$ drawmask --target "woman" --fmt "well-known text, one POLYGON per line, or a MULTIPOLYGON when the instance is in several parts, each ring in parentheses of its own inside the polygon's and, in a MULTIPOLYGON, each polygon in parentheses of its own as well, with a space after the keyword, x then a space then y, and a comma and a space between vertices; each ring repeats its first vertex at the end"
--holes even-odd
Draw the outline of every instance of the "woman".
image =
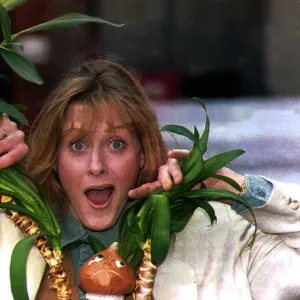
MULTIPOLYGON (((27 165, 28 169, 44 187, 50 199, 54 202, 57 212, 61 212, 62 244, 65 248, 71 248, 76 277, 81 264, 93 254, 91 248, 85 245, 74 248, 73 244, 80 240, 85 242, 88 234, 94 234, 108 245, 116 241, 118 234, 118 227, 116 223, 128 200, 128 192, 130 197, 142 191, 148 193, 160 186, 159 181, 148 184, 157 178, 158 168, 166 162, 166 151, 153 110, 149 104, 143 90, 135 79, 123 67, 109 61, 99 60, 84 63, 68 75, 51 95, 38 116, 30 140, 30 152, 27 165), (136 190, 131 190, 140 185, 144 185, 136 190)), ((34 267, 28 277, 33 277, 35 284, 29 284, 29 292, 34 298, 42 274, 34 267)), ((37 266, 34 258, 29 261, 29 266, 37 266)), ((9 230, 5 230, 9 236, 14 236, 9 230)), ((7 268, 9 262, 6 256, 7 268)), ((183 177, 179 174, 179 180, 183 177)))
MULTIPOLYGON (((81 264, 93 254, 90 248, 80 242, 86 241, 88 234, 93 234, 109 245, 117 239, 118 220, 129 198, 135 198, 152 191, 159 186, 169 189, 173 178, 175 183, 180 182, 182 178, 177 164, 172 160, 160 169, 158 182, 154 182, 159 166, 163 165, 167 158, 165 149, 154 114, 142 89, 128 71, 116 64, 108 61, 100 60, 84 63, 64 80, 52 94, 37 119, 30 143, 30 151, 28 159, 28 168, 45 188, 51 200, 55 201, 57 210, 62 212, 62 243, 65 249, 71 249, 75 278, 81 264)), ((165 261, 158 269, 154 291, 154 299, 296 299, 300 294, 300 286, 297 276, 300 265, 300 258, 298 253, 300 225, 299 217, 294 198, 300 195, 300 187, 296 185, 281 184, 255 176, 243 176, 224 168, 225 173, 238 181, 244 188, 243 195, 254 208, 259 228, 253 247, 248 246, 254 230, 248 211, 244 211, 238 206, 233 206, 237 213, 226 204, 211 201, 219 221, 211 227, 209 217, 200 209, 196 210, 185 229, 176 235, 174 243, 165 261)), ((36 294, 44 272, 37 253, 31 253, 28 274, 29 289, 32 299, 36 294)), ((7 224, 2 241, 8 241, 15 229, 11 224, 7 224)), ((222 185, 217 181, 210 180, 205 183, 210 187, 222 185)), ((13 242, 6 242, 6 249, 12 249, 13 242)), ((80 299, 84 299, 84 294, 79 290, 80 299)), ((178 153, 172 152, 168 155, 177 157, 178 153)))

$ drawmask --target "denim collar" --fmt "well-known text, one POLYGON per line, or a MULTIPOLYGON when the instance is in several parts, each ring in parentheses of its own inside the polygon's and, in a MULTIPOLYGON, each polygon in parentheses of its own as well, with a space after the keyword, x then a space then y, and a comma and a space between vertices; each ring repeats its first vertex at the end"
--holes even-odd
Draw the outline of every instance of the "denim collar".
POLYGON ((68 246, 76 242, 82 241, 86 241, 89 234, 94 236, 101 240, 103 244, 107 247, 118 240, 119 230, 119 221, 112 227, 106 230, 97 232, 90 230, 86 228, 69 212, 65 217, 60 223, 61 228, 62 232, 61 239, 61 243, 63 248, 68 246))

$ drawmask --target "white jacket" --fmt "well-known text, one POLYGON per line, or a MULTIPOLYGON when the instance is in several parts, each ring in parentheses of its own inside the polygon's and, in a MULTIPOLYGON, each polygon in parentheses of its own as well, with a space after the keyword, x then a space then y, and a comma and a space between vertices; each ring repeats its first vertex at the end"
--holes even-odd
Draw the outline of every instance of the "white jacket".
MULTIPOLYGON (((229 206, 216 202, 210 202, 214 207, 218 221, 212 227, 207 215, 202 209, 197 210, 184 230, 176 235, 175 245, 164 262, 158 269, 154 294, 156 299, 166 300, 199 299, 215 300, 219 299, 242 300, 254 299, 259 300, 293 300, 300 299, 300 254, 299 250, 300 246, 300 185, 279 183, 272 180, 274 188, 268 202, 265 206, 254 209, 259 230, 256 235, 255 242, 251 248, 246 247, 254 231, 254 226, 241 216, 234 212, 229 206)), ((253 219, 248 211, 242 214, 251 222, 253 219)))
MULTIPOLYGON (((155 283, 154 296, 156 300, 198 299, 245 300, 249 299, 264 300, 293 300, 300 299, 300 254, 298 248, 300 248, 300 185, 279 183, 272 180, 274 188, 267 205, 254 209, 259 228, 254 244, 250 249, 246 247, 254 231, 251 215, 247 212, 243 213, 243 217, 234 212, 229 206, 216 202, 210 202, 216 209, 217 223, 210 226, 209 218, 203 210, 197 209, 185 229, 176 235, 176 241, 164 263, 159 267, 155 283)), ((0 215, 0 283, 1 299, 13 300, 10 289, 9 268, 11 253, 16 242, 24 236, 14 225, 1 210, 0 215)), ((34 299, 38 289, 44 270, 45 264, 37 249, 32 248, 27 266, 27 279, 30 299, 34 299)))

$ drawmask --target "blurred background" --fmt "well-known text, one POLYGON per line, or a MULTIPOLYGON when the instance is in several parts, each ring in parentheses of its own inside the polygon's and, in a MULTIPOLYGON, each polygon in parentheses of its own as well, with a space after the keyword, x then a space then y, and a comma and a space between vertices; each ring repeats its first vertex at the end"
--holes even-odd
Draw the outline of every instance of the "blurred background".
MULTIPOLYGON (((29 106, 25 116, 32 122, 46 96, 68 69, 80 60, 89 57, 109 57, 116 58, 136 73, 151 99, 156 110, 161 124, 177 123, 192 128, 193 123, 201 129, 204 121, 204 111, 189 98, 196 96, 205 101, 211 121, 211 131, 208 156, 235 148, 242 148, 247 152, 230 166, 239 172, 264 175, 278 180, 290 182, 300 182, 300 55, 300 2, 295 0, 266 0, 262 1, 246 0, 65 0, 28 0, 12 12, 12 27, 15 32, 70 12, 79 12, 103 18, 112 22, 125 24, 121 29, 100 24, 88 24, 69 29, 62 29, 49 32, 24 35, 19 41, 25 45, 24 53, 36 66, 45 81, 44 85, 37 86, 15 76, 0 60, 0 74, 4 74, 11 78, 12 84, 1 82, 0 96, 9 99, 11 103, 20 103, 29 106)), ((191 145, 184 139, 175 140, 166 134, 165 138, 169 148, 181 147, 185 148, 191 145)))

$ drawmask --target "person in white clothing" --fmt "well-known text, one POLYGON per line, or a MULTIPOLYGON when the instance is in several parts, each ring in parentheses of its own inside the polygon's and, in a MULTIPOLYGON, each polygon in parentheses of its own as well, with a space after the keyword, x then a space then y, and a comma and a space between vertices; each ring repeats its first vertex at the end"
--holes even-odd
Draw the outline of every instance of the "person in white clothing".
MULTIPOLYGON (((37 119, 31 140, 27 163, 28 169, 44 187, 51 200, 59 200, 65 210, 64 218, 61 223, 62 231, 62 245, 67 248, 70 243, 85 239, 88 232, 93 231, 108 245, 114 242, 118 233, 116 227, 119 217, 128 200, 145 196, 161 186, 168 191, 174 183, 181 182, 182 176, 178 162, 186 155, 186 151, 170 151, 167 156, 156 118, 142 88, 131 74, 118 64, 103 60, 97 60, 84 63, 69 74, 52 94, 37 119)), ((216 211, 217 221, 213 225, 203 210, 197 209, 184 230, 173 236, 172 245, 165 261, 158 268, 154 290, 154 298, 159 300, 176 299, 271 299, 300 299, 300 282, 297 275, 300 268, 300 220, 299 215, 300 185, 281 183, 257 176, 239 174, 225 168, 218 171, 236 180, 243 188, 242 196, 252 205, 258 226, 253 245, 248 246, 255 231, 252 217, 248 210, 225 199, 210 202, 216 211)), ((21 159, 28 151, 23 135, 8 118, 4 117, 0 124, 0 167, 5 167, 21 159)), ((2 262, 0 288, 6 300, 12 299, 9 283, 9 263, 11 252, 15 244, 22 236, 16 227, 0 211, 0 257, 2 262)), ((37 299, 45 265, 37 251, 32 250, 27 267, 27 280, 30 299, 37 299)), ((80 265, 93 254, 86 244, 72 248, 73 267, 76 278, 80 265)), ((228 185, 215 179, 209 179, 204 183, 209 187, 215 187, 233 190, 228 185)), ((79 298, 84 300, 84 294, 78 289, 79 298)))

